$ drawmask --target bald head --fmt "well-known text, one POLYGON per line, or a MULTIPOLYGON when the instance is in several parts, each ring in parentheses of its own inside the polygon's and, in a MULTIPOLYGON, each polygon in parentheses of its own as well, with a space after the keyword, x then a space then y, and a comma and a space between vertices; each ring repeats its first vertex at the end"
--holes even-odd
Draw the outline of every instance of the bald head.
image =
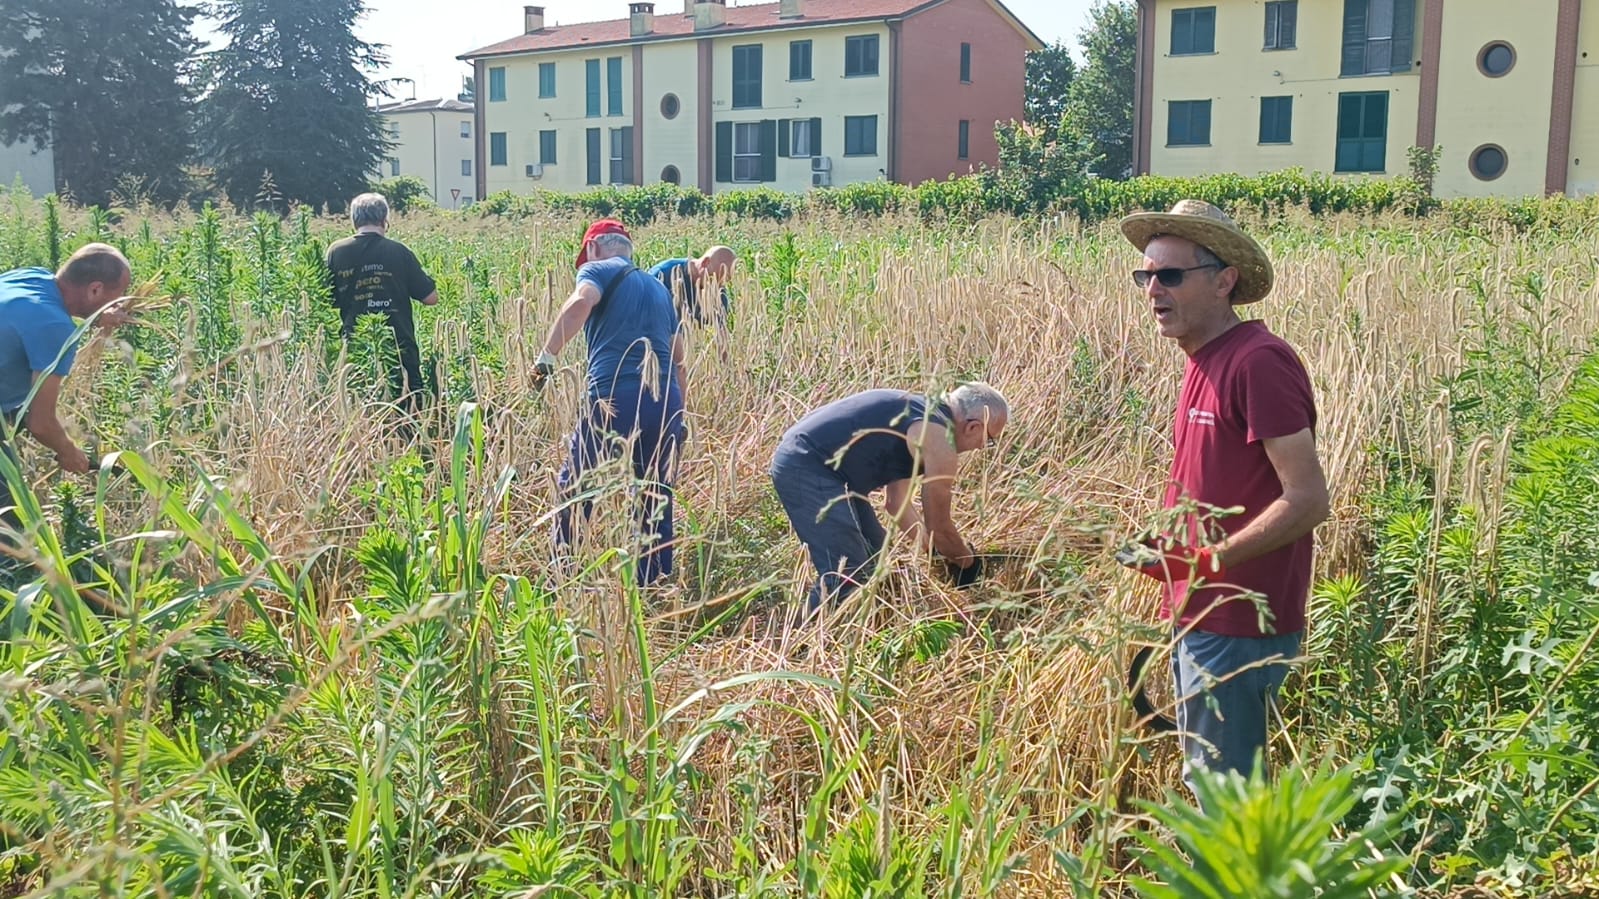
POLYGON ((56 275, 56 281, 68 313, 78 317, 87 317, 126 293, 131 280, 131 268, 123 254, 113 246, 102 243, 91 243, 79 249, 61 266, 56 275))
POLYGON ((730 278, 733 267, 738 257, 730 247, 718 245, 708 248, 697 261, 697 277, 710 277, 723 284, 730 278))
POLYGON ((103 243, 91 243, 79 249, 57 271, 57 280, 79 287, 86 287, 97 282, 113 284, 131 279, 131 267, 122 253, 116 247, 103 243))

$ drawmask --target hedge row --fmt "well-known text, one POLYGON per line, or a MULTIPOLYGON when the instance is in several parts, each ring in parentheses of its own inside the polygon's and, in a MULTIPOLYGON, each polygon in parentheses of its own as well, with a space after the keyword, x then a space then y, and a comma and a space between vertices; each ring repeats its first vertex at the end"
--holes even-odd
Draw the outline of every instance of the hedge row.
POLYGON ((1414 207, 1421 195, 1409 178, 1374 179, 1336 178, 1325 174, 1291 170, 1253 177, 1220 175, 1192 178, 1147 176, 1121 181, 1087 179, 1070 185, 1020 183, 1002 173, 985 172, 913 187, 879 180, 794 194, 763 188, 732 190, 708 196, 690 188, 667 184, 621 187, 607 186, 576 194, 541 190, 523 196, 504 192, 486 197, 474 207, 481 215, 518 216, 545 213, 578 213, 596 217, 616 215, 630 222, 645 222, 662 215, 695 216, 714 214, 728 217, 783 220, 801 212, 823 210, 855 215, 913 212, 930 217, 962 218, 992 214, 1073 213, 1090 222, 1145 209, 1165 209, 1184 197, 1204 199, 1231 210, 1247 206, 1266 212, 1285 207, 1307 207, 1312 213, 1377 212, 1414 207))
POLYGON ((967 219, 994 214, 1069 214, 1091 223, 1143 210, 1164 210, 1183 197, 1206 200, 1235 214, 1250 210, 1266 215, 1294 207, 1318 215, 1349 213, 1441 214, 1459 227, 1480 228, 1502 224, 1520 230, 1594 223, 1597 201, 1532 198, 1519 200, 1482 199, 1435 201, 1410 177, 1379 178, 1345 177, 1293 169, 1254 176, 1226 174, 1197 177, 1142 176, 1123 181, 1088 179, 1069 184, 1028 182, 1028 177, 991 171, 913 187, 879 180, 792 194, 765 188, 734 190, 707 196, 694 189, 668 184, 623 187, 607 186, 576 194, 539 190, 530 195, 493 194, 473 207, 481 215, 513 217, 554 213, 595 217, 616 216, 631 223, 645 223, 663 215, 785 220, 802 212, 827 211, 856 216, 911 212, 927 218, 967 219))

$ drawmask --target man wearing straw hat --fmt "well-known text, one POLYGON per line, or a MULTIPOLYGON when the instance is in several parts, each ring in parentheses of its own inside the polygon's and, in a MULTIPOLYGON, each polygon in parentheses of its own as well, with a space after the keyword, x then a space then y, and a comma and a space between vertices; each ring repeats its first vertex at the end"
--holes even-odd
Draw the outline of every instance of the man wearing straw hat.
POLYGON ((1329 515, 1328 492, 1315 445, 1316 408, 1308 373, 1294 350, 1259 321, 1242 321, 1236 307, 1265 299, 1273 285, 1273 268, 1264 250, 1219 209, 1198 200, 1182 200, 1168 213, 1140 213, 1121 220, 1123 234, 1145 257, 1131 277, 1147 301, 1160 335, 1175 341, 1188 357, 1174 424, 1174 454, 1165 501, 1169 529, 1122 560, 1163 584, 1164 611, 1174 625, 1173 667, 1185 766, 1249 773, 1267 745, 1269 705, 1299 650, 1311 575, 1312 529, 1329 515), (1217 515, 1214 510, 1234 508, 1241 514, 1217 515))
POLYGON ((588 352, 586 401, 570 443, 569 457, 557 478, 564 502, 556 515, 556 551, 563 555, 575 536, 574 511, 586 520, 592 503, 585 496, 584 474, 619 455, 630 457, 632 475, 640 486, 637 525, 642 544, 636 568, 636 582, 647 587, 670 575, 674 566, 674 468, 682 437, 685 351, 668 288, 633 264, 634 247, 624 224, 612 218, 593 222, 584 234, 577 259, 576 287, 552 324, 535 365, 534 384, 540 387, 554 372, 560 351, 580 331, 584 334, 588 352))

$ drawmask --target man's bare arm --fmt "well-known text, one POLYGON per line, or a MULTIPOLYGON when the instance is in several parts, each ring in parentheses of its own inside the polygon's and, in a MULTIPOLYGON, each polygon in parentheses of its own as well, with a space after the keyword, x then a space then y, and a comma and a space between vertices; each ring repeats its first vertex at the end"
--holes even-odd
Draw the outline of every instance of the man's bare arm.
POLYGON ((1230 567, 1264 555, 1300 539, 1328 517, 1330 504, 1327 485, 1316 451, 1313 433, 1306 429, 1293 434, 1263 441, 1264 448, 1283 488, 1282 496, 1264 509, 1259 515, 1226 541, 1220 548, 1221 560, 1230 567))
POLYGON ((958 470, 958 457, 947 427, 919 421, 907 430, 907 439, 911 444, 913 455, 919 455, 922 462, 921 504, 923 521, 934 549, 947 560, 964 569, 974 561, 970 548, 952 519, 952 493, 958 470))
POLYGON ((75 474, 89 471, 89 461, 86 455, 69 437, 59 419, 57 408, 61 385, 64 379, 58 375, 41 376, 36 372, 35 379, 38 386, 26 413, 26 425, 29 432, 37 440, 55 453, 58 464, 64 470, 75 474))
POLYGON ((563 305, 548 333, 541 351, 551 356, 558 356, 569 340, 581 331, 601 296, 600 292, 591 282, 581 282, 563 305))

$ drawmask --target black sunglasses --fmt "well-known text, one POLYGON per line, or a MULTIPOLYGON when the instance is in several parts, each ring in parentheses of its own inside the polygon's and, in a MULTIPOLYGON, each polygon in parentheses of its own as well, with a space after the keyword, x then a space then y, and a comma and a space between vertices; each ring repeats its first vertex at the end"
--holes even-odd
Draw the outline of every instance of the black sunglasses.
POLYGON ((1152 278, 1158 279, 1163 286, 1173 288, 1181 285, 1185 278, 1186 273, 1209 268, 1226 268, 1220 263, 1207 263, 1187 268, 1173 267, 1163 268, 1151 271, 1139 269, 1132 272, 1133 281, 1140 290, 1146 288, 1152 278))

